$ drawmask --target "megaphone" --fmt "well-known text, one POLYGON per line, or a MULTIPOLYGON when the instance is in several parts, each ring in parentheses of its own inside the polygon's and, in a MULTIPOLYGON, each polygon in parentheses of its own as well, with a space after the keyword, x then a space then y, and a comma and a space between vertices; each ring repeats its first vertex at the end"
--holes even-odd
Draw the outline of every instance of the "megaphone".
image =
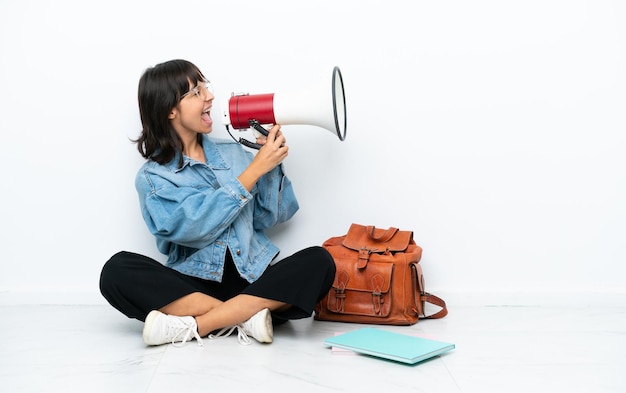
MULTIPOLYGON (((347 128, 346 103, 342 76, 339 67, 334 67, 331 78, 308 88, 290 92, 261 94, 252 95, 248 94, 232 94, 223 108, 223 122, 227 129, 246 130, 252 128, 267 136, 267 130, 262 126, 275 124, 286 125, 314 125, 325 129, 336 135, 340 141, 345 140, 347 128)), ((240 138, 238 142, 252 148, 261 148, 258 144, 240 138)))

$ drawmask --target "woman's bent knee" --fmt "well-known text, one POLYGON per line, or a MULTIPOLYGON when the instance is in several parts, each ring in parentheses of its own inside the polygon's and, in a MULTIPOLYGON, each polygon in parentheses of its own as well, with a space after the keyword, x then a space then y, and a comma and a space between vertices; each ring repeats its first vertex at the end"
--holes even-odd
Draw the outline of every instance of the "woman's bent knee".
POLYGON ((100 292, 106 297, 111 291, 120 281, 124 281, 123 277, 127 276, 132 270, 133 266, 137 266, 138 263, 141 264, 143 259, 147 258, 147 257, 137 254, 125 251, 120 251, 112 256, 103 266, 100 276, 100 292))

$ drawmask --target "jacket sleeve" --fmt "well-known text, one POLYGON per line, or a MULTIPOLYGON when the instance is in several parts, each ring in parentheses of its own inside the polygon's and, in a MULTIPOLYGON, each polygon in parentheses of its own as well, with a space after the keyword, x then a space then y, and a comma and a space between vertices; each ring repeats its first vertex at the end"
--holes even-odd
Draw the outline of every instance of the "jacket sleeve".
POLYGON ((291 181, 284 173, 283 165, 281 164, 265 175, 258 181, 256 190, 255 199, 254 226, 257 230, 270 228, 278 224, 289 220, 297 211, 299 207, 291 181))
POLYGON ((189 247, 200 249, 214 242, 233 222, 254 198, 236 179, 216 189, 208 184, 202 187, 186 186, 175 186, 165 178, 145 170, 139 173, 136 180, 136 188, 138 192, 142 215, 150 232, 157 238, 159 244, 166 242, 174 243, 189 247))

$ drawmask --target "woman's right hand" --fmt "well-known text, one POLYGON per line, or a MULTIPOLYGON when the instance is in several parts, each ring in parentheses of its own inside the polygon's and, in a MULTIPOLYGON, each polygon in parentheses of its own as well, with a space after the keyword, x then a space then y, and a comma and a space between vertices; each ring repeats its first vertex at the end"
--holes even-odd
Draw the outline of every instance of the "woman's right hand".
POLYGON ((253 160, 243 173, 239 176, 239 180, 246 189, 250 192, 259 178, 273 169, 277 166, 287 157, 289 148, 286 144, 285 138, 280 130, 280 125, 276 124, 270 129, 267 138, 258 138, 256 142, 263 145, 258 151, 253 160))

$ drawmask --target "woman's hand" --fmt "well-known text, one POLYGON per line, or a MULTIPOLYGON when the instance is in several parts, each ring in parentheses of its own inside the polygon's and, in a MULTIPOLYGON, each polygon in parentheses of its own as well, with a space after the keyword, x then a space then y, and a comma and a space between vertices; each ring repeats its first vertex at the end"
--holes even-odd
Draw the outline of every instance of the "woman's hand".
POLYGON ((250 191, 259 178, 273 169, 281 163, 288 156, 288 147, 285 138, 280 130, 281 125, 275 125, 270 129, 267 137, 261 137, 257 138, 257 143, 263 145, 258 151, 253 160, 248 167, 238 178, 244 187, 250 191))

